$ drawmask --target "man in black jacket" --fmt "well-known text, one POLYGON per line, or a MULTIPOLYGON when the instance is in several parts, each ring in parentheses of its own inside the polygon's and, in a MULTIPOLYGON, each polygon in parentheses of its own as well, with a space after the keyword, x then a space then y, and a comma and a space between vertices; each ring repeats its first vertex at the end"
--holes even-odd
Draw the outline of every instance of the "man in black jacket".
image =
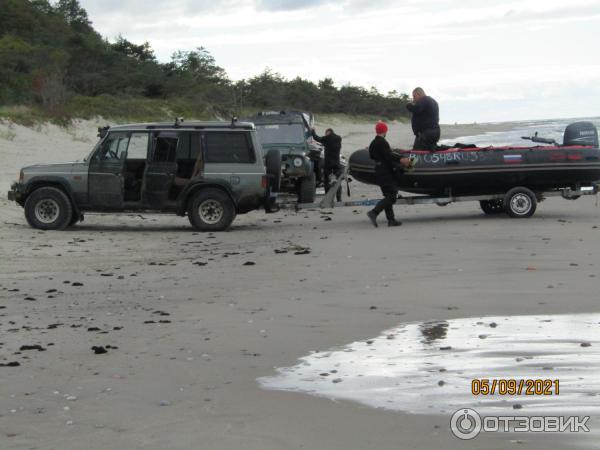
POLYGON ((437 102, 431 97, 427 96, 422 88, 418 87, 413 90, 413 102, 407 104, 407 108, 412 114, 411 124, 415 138, 413 149, 424 150, 436 150, 436 144, 440 138, 439 115, 439 108, 437 102))
POLYGON ((377 227, 377 216, 384 210, 388 221, 388 226, 399 226, 403 223, 396 221, 394 214, 393 206, 396 202, 399 189, 396 177, 404 172, 403 166, 407 166, 410 162, 406 157, 399 160, 394 160, 390 146, 385 138, 388 130, 387 125, 383 122, 377 122, 375 129, 377 134, 369 146, 369 152, 370 156, 375 162, 375 172, 376 180, 379 185, 384 196, 367 215, 374 226, 377 227))
POLYGON ((325 135, 321 137, 317 135, 315 130, 313 127, 312 132, 313 138, 324 146, 324 165, 323 172, 325 192, 329 190, 330 181, 329 179, 331 174, 338 176, 341 174, 340 169, 340 162, 339 164, 340 157, 342 138, 333 131, 333 129, 329 128, 325 131, 325 135))

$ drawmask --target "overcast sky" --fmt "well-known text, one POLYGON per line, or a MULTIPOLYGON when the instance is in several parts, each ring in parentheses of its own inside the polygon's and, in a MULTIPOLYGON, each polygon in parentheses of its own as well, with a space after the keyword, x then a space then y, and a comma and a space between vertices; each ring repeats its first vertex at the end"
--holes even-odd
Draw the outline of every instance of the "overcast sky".
POLYGON ((190 50, 200 46, 206 47, 233 80, 253 76, 269 67, 289 78, 300 76, 314 81, 331 76, 339 86, 348 83, 367 87, 374 86, 385 93, 391 90, 408 93, 416 86, 421 86, 440 102, 442 122, 477 122, 568 117, 600 116, 600 0, 378 0, 226 0, 221 2, 208 0, 80 0, 97 30, 112 41, 120 34, 137 44, 149 40, 160 61, 168 61, 175 50, 190 50))

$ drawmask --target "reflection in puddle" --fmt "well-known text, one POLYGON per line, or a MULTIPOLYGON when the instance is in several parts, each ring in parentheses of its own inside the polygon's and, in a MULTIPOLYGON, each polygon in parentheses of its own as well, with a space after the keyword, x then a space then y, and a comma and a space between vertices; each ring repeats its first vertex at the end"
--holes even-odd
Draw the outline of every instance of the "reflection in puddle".
POLYGON ((344 347, 325 352, 317 352, 300 359, 300 363, 294 367, 278 369, 278 376, 260 378, 261 385, 268 389, 302 392, 334 399, 353 400, 370 406, 413 413, 448 413, 462 407, 476 408, 480 412, 507 412, 520 407, 519 415, 544 412, 600 414, 600 314, 487 317, 409 324, 386 331, 382 336, 366 341, 355 342, 344 347), (560 379, 560 396, 472 396, 471 383, 473 378, 504 379, 560 379))

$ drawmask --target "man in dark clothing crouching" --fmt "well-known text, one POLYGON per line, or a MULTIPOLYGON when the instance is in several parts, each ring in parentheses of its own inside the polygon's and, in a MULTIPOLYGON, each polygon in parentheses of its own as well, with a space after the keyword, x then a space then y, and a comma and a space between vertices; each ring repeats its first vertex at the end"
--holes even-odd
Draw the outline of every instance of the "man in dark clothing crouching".
POLYGON ((383 122, 378 122, 375 127, 376 135, 369 147, 369 152, 370 156, 375 162, 375 174, 376 180, 384 196, 367 215, 374 226, 377 227, 377 216, 384 210, 390 227, 395 226, 400 226, 402 223, 396 220, 394 213, 393 206, 396 202, 399 189, 396 177, 404 172, 403 167, 409 166, 409 158, 394 159, 391 148, 385 137, 389 127, 383 122))
POLYGON ((413 147, 414 150, 436 150, 436 145, 440 138, 439 115, 439 108, 437 102, 431 97, 427 96, 422 88, 418 87, 413 90, 413 102, 407 104, 407 108, 412 114, 411 124, 415 139, 413 147))

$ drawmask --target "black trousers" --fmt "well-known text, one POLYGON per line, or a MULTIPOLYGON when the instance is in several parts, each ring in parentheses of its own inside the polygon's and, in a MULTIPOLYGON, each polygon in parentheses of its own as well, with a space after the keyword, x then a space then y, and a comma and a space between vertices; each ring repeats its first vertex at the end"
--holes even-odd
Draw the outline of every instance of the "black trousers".
POLYGON ((384 184, 380 186, 384 198, 377 203, 373 210, 377 215, 383 211, 384 211, 388 221, 391 221, 395 219, 395 213, 394 215, 393 205, 396 203, 399 190, 397 184, 384 184))
POLYGON ((420 132, 416 135, 415 140, 413 146, 413 150, 435 150, 441 134, 439 128, 432 128, 420 132))
POLYGON ((333 174, 337 177, 341 174, 341 168, 339 164, 335 162, 325 161, 324 166, 323 172, 324 180, 323 179, 325 191, 326 193, 329 189, 330 185, 330 175, 333 174))

